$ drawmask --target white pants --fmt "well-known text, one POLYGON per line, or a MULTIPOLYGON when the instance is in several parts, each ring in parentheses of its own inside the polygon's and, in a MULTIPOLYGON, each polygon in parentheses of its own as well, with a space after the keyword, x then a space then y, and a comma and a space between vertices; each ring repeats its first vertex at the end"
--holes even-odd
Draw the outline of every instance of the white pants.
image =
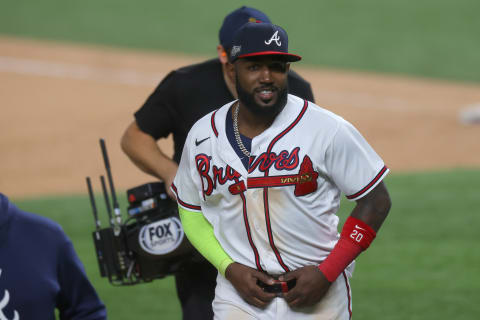
POLYGON ((251 320, 255 319, 268 320, 272 320, 276 319, 287 320, 347 320, 351 319, 351 291, 347 276, 344 271, 330 287, 326 294, 320 302, 312 307, 291 309, 282 297, 275 298, 264 310, 251 305, 243 300, 229 281, 219 274, 217 277, 217 284, 213 304, 214 320, 251 320))

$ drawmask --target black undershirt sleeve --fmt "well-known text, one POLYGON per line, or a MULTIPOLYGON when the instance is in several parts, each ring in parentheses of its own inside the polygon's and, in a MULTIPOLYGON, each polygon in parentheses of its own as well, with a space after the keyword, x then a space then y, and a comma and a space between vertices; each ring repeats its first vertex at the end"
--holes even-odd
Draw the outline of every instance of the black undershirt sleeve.
POLYGON ((135 117, 137 124, 142 131, 152 136, 155 140, 166 137, 175 130, 176 121, 174 109, 175 103, 175 71, 168 74, 161 82, 139 110, 135 113, 135 117))

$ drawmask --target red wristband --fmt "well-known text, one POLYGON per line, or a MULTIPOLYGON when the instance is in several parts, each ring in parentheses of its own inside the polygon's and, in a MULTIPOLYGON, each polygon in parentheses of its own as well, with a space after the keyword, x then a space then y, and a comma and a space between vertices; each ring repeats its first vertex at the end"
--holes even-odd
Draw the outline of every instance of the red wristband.
POLYGON ((353 217, 349 217, 344 224, 339 240, 331 252, 323 262, 319 266, 320 271, 324 274, 328 281, 332 282, 335 281, 340 274, 363 250, 367 249, 371 242, 372 242, 376 235, 374 230, 364 222, 353 217))
POLYGON ((346 221, 343 227, 340 238, 345 238, 361 246, 362 250, 366 250, 370 245, 373 240, 376 236, 376 233, 371 227, 361 220, 350 216, 346 221))

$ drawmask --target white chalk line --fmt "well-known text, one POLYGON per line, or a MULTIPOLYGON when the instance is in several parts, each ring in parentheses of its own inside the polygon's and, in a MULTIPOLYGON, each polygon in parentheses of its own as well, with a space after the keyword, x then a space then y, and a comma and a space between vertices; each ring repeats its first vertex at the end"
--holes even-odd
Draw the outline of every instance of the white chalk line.
MULTIPOLYGON (((7 72, 33 76, 42 76, 67 79, 96 81, 104 83, 132 85, 137 86, 155 86, 166 74, 164 73, 154 73, 125 69, 95 67, 83 64, 76 64, 47 61, 35 59, 21 58, 5 56, 0 56, 0 72, 7 72)), ((346 105, 350 107, 397 111, 404 111, 422 113, 415 104, 403 97, 385 96, 378 96, 365 93, 359 93, 340 91, 335 91, 315 90, 317 101, 327 101, 331 105, 346 105)))
MULTIPOLYGON (((133 70, 108 68, 95 67, 87 65, 63 63, 34 59, 0 56, 0 72, 7 72, 33 76, 42 76, 58 78, 81 80, 91 80, 106 83, 112 83, 143 86, 152 86, 158 83, 166 74, 162 73, 153 73, 141 72, 133 70)), ((332 101, 336 104, 345 104, 359 107, 376 108, 376 106, 383 109, 403 109, 407 106, 407 102, 403 99, 399 98, 380 98, 367 94, 343 92, 321 91, 319 96, 317 91, 317 98, 321 98, 332 101)))
POLYGON ((141 72, 133 70, 94 67, 86 65, 54 62, 31 59, 2 56, 0 56, 0 72, 8 72, 26 75, 43 76, 58 78, 81 80, 91 80, 106 83, 111 83, 144 86, 149 86, 154 85, 160 81, 165 75, 164 73, 153 73, 141 72))

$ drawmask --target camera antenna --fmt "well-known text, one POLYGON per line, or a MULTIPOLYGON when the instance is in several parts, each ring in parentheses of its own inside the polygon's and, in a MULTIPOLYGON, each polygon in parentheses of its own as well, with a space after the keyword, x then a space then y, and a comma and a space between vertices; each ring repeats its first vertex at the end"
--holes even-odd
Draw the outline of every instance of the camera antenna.
POLYGON ((101 175, 100 178, 102 189, 105 201, 105 203, 109 219, 110 225, 112 227, 116 226, 112 215, 112 209, 111 207, 108 193, 104 177, 105 176, 101 175))
POLYGON ((116 224, 115 225, 114 231, 116 235, 118 235, 120 231, 120 226, 122 222, 121 214, 119 206, 116 195, 112 177, 110 165, 108 156, 104 139, 100 139, 100 145, 104 162, 111 193, 114 212, 116 224))
POLYGON ((90 201, 94 217, 96 228, 97 231, 99 231, 101 226, 101 223, 99 219, 98 220, 98 215, 95 201, 92 187, 90 177, 86 177, 87 188, 88 190, 90 201))

